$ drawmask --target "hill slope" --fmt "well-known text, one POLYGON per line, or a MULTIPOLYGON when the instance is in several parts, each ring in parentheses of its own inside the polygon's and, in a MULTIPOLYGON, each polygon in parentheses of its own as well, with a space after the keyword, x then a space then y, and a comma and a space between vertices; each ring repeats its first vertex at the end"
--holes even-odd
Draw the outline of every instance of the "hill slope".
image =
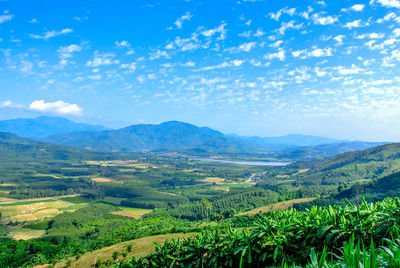
POLYGON ((299 182, 315 185, 324 184, 322 185, 336 184, 343 182, 362 180, 374 179, 389 175, 400 170, 400 143, 392 143, 383 145, 365 150, 345 153, 336 155, 322 160, 307 162, 293 164, 290 168, 307 169, 307 172, 306 172, 289 177, 299 182))
POLYGON ((95 126, 87 124, 80 123, 76 123, 67 119, 59 117, 52 117, 43 116, 36 118, 23 118, 8 120, 0 121, 0 132, 9 132, 23 137, 34 138, 42 138, 46 136, 53 135, 60 133, 80 131, 97 131, 106 130, 106 128, 102 126, 95 126))
POLYGON ((14 134, 5 132, 0 132, 0 161, 17 161, 48 160, 69 160, 76 159, 74 160, 85 159, 112 159, 123 158, 125 155, 114 153, 101 153, 83 150, 57 145, 40 142, 26 138, 20 137, 14 134))

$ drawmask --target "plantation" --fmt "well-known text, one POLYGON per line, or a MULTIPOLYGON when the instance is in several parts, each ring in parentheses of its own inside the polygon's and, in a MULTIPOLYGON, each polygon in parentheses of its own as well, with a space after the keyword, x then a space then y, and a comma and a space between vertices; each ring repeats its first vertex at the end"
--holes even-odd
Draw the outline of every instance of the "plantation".
POLYGON ((120 262, 116 267, 265 267, 269 266, 292 267, 299 265, 307 267, 335 267, 345 265, 345 267, 399 267, 400 259, 399 239, 400 235, 400 199, 386 200, 375 204, 367 203, 364 199, 360 207, 349 204, 343 207, 312 208, 301 212, 292 209, 260 215, 255 220, 249 222, 249 226, 256 226, 252 229, 237 229, 229 225, 222 230, 205 231, 196 236, 180 240, 171 240, 162 245, 157 245, 155 252, 143 258, 120 262))

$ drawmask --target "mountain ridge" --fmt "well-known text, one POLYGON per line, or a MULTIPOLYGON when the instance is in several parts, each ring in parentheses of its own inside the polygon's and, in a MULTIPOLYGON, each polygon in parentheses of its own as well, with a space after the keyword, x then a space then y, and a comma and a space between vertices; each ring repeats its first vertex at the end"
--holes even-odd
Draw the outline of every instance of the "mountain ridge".
POLYGON ((90 130, 91 131, 98 131, 107 130, 108 128, 98 125, 93 125, 82 123, 77 123, 71 120, 61 117, 40 116, 35 118, 19 118, 0 121, 0 132, 7 132, 15 134, 22 137, 33 138, 43 138, 47 136, 61 133, 70 132, 90 130))

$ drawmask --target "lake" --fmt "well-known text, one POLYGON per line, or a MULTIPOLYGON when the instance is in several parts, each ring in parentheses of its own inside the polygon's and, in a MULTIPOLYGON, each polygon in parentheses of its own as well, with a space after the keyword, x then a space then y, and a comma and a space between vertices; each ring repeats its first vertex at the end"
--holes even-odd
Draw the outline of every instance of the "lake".
POLYGON ((200 161, 214 162, 230 164, 246 165, 263 166, 285 166, 291 164, 291 162, 287 162, 267 161, 243 161, 237 160, 239 161, 231 160, 218 159, 203 157, 188 157, 193 160, 200 161))

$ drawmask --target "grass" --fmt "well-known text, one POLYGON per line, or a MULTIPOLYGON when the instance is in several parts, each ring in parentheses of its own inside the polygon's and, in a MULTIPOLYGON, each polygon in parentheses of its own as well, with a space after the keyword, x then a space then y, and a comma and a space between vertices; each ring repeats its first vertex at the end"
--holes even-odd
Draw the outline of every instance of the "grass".
MULTIPOLYGON (((168 239, 186 238, 187 237, 196 235, 196 233, 189 233, 185 234, 181 233, 176 233, 172 234, 164 234, 141 238, 117 244, 91 252, 87 253, 83 255, 77 260, 73 258, 68 259, 73 263, 68 267, 93 267, 97 261, 99 259, 103 261, 111 259, 114 252, 116 251, 120 253, 127 251, 127 248, 130 244, 132 247, 132 251, 127 253, 127 257, 130 258, 133 256, 137 258, 145 256, 154 251, 155 248, 154 243, 155 242, 162 244, 168 239)), ((64 261, 56 264, 54 267, 58 268, 65 267, 68 260, 64 261)), ((120 255, 117 260, 121 260, 124 258, 120 255)), ((42 267, 48 267, 48 265, 42 267)))
POLYGON ((25 240, 37 238, 41 237, 45 232, 45 230, 34 230, 26 228, 22 228, 22 226, 14 226, 9 228, 11 238, 15 239, 16 240, 25 240))
POLYGON ((272 211, 278 211, 287 209, 293 207, 294 204, 301 203, 309 202, 315 200, 315 198, 299 198, 301 199, 296 199, 277 203, 270 205, 261 207, 244 212, 234 215, 237 216, 241 216, 246 215, 253 216, 260 213, 266 213, 272 211))

